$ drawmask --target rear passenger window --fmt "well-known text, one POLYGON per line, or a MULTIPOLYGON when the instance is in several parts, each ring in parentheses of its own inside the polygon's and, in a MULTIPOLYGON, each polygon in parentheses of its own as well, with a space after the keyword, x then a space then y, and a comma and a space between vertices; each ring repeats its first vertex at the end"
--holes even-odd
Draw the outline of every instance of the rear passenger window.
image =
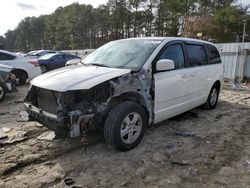
POLYGON ((177 45, 172 45, 167 47, 160 56, 159 60, 160 59, 168 59, 173 60, 175 65, 175 69, 179 69, 184 67, 184 57, 183 50, 181 44, 175 44, 177 45))
POLYGON ((186 44, 186 48, 188 57, 188 66, 190 67, 197 66, 205 64, 207 64, 207 60, 205 48, 203 45, 200 45, 186 44))
POLYGON ((1 53, 0 54, 0 60, 14 60, 15 58, 16 57, 9 54, 1 53))
POLYGON ((67 61, 73 59, 74 57, 75 56, 68 55, 66 56, 65 57, 66 62, 67 61))
POLYGON ((212 64, 221 63, 221 60, 220 55, 218 51, 215 46, 209 44, 207 45, 209 60, 209 64, 212 64))

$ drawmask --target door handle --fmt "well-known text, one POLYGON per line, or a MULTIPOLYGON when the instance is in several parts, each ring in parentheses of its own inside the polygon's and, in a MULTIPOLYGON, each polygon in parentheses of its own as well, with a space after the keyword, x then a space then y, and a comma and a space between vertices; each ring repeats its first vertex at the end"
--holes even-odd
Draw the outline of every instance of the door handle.
POLYGON ((186 74, 184 74, 180 77, 184 79, 188 78, 190 77, 186 74))

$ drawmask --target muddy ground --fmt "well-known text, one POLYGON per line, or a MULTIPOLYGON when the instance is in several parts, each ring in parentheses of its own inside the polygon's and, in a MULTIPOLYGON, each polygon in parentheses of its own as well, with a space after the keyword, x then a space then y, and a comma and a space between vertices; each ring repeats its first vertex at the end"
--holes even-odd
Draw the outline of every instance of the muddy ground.
POLYGON ((5 101, 0 104, 0 127, 11 127, 15 130, 22 130, 26 132, 26 138, 20 142, 0 145, 0 187, 42 187, 65 187, 64 178, 71 177, 74 181, 75 187, 181 187, 189 188, 198 187, 250 187, 250 90, 240 90, 224 89, 216 110, 208 111, 197 108, 172 119, 148 128, 142 141, 137 148, 127 152, 119 152, 109 149, 105 144, 103 136, 97 133, 92 133, 89 137, 89 143, 88 147, 75 140, 63 140, 45 141, 37 140, 37 136, 48 130, 43 127, 37 127, 37 122, 16 122, 19 117, 19 112, 23 110, 22 100, 29 86, 19 87, 19 93, 7 96, 5 101), (192 134, 182 134, 187 132, 192 134))

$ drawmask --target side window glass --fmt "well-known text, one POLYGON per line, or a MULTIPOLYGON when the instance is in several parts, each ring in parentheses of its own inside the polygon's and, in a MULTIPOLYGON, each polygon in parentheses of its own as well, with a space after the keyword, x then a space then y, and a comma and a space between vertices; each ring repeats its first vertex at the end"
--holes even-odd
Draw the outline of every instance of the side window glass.
POLYGON ((221 63, 221 60, 220 55, 218 51, 215 46, 208 44, 207 46, 209 57, 209 64, 221 63))
POLYGON ((175 69, 185 68, 184 67, 184 57, 183 50, 181 44, 175 44, 177 45, 172 45, 167 47, 160 56, 159 59, 159 60, 162 59, 168 59, 173 60, 175 65, 175 69))
POLYGON ((59 60, 58 55, 54 55, 56 56, 53 56, 49 59, 54 60, 58 60, 58 58, 59 60))
POLYGON ((197 45, 187 44, 186 47, 188 58, 188 64, 190 67, 197 66, 205 64, 207 64, 207 60, 205 48, 203 45, 197 45))
POLYGON ((4 60, 4 54, 0 53, 0 60, 4 60))
POLYGON ((66 62, 67 61, 73 58, 71 57, 73 56, 68 55, 66 56, 65 57, 66 62))
POLYGON ((61 60, 62 59, 61 55, 57 55, 53 57, 55 58, 53 59, 57 60, 61 60))
POLYGON ((67 61, 69 57, 68 55, 61 55, 61 60, 65 60, 64 61, 66 60, 67 61))
POLYGON ((9 55, 10 54, 0 53, 0 60, 14 60, 15 58, 15 56, 9 55))
POLYGON ((47 53, 41 52, 37 54, 37 55, 41 57, 42 56, 46 54, 47 53))

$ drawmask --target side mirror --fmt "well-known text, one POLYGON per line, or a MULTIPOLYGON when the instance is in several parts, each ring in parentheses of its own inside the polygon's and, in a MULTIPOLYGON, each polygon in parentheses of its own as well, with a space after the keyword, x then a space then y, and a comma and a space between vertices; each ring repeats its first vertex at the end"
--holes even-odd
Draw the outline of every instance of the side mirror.
POLYGON ((169 59, 163 59, 159 60, 156 64, 156 70, 159 71, 164 71, 171 70, 175 68, 174 61, 169 59))

